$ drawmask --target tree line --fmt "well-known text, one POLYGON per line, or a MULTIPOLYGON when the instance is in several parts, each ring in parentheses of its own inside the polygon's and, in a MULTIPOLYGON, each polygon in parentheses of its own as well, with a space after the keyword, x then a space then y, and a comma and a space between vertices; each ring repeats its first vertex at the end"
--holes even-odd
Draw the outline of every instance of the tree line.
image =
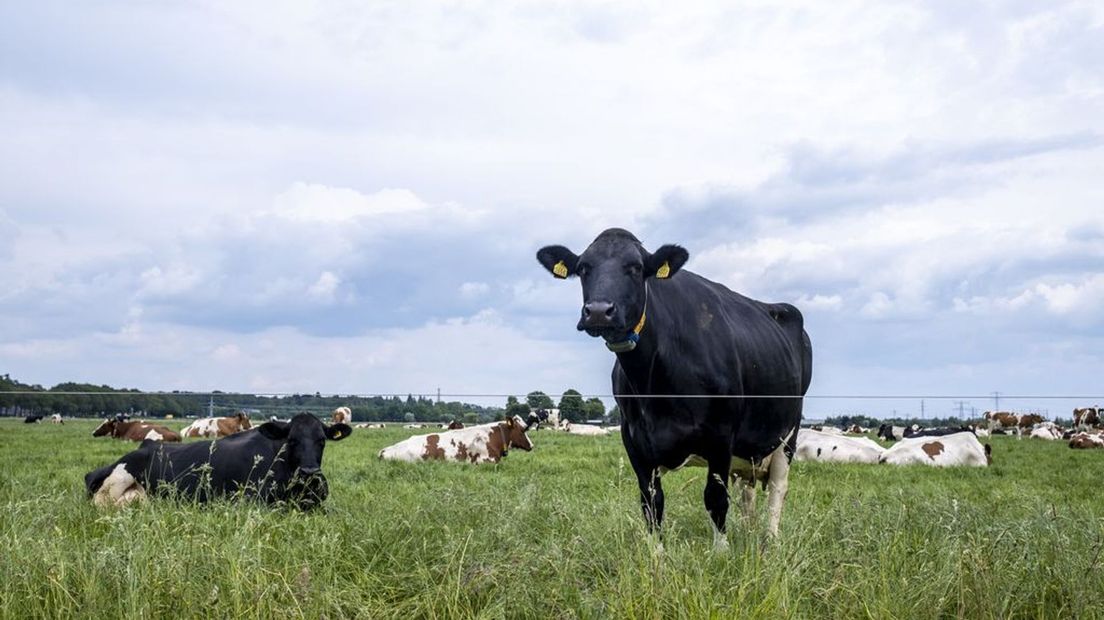
POLYGON ((335 407, 350 406, 354 421, 445 422, 456 420, 471 424, 494 421, 509 415, 518 415, 524 419, 531 413, 559 409, 561 418, 573 422, 599 420, 613 424, 620 423, 616 406, 609 413, 599 398, 584 399, 576 389, 565 390, 558 403, 541 391, 532 391, 521 400, 514 396, 508 397, 504 408, 457 402, 441 402, 421 396, 324 396, 319 393, 270 396, 219 392, 205 393, 174 392, 153 394, 134 389, 65 381, 47 389, 39 384, 26 384, 3 374, 0 378, 0 415, 9 416, 57 413, 65 417, 107 417, 120 412, 155 417, 201 417, 209 414, 222 415, 243 411, 256 417, 274 416, 285 418, 300 412, 328 415, 335 407))

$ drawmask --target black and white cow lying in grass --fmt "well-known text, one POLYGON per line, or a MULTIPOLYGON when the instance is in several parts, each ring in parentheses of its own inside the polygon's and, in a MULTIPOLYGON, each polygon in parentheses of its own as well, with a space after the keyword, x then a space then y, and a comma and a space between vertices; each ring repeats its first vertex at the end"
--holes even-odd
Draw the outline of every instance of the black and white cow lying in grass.
POLYGON ((267 422, 254 429, 213 441, 202 441, 184 444, 170 444, 149 440, 114 463, 85 475, 86 492, 98 506, 124 505, 145 498, 147 494, 174 495, 183 499, 205 502, 215 497, 251 498, 272 504, 284 502, 305 510, 319 505, 328 496, 328 486, 321 467, 325 442, 345 439, 353 430, 343 423, 327 426, 310 414, 299 414, 289 422, 267 422))

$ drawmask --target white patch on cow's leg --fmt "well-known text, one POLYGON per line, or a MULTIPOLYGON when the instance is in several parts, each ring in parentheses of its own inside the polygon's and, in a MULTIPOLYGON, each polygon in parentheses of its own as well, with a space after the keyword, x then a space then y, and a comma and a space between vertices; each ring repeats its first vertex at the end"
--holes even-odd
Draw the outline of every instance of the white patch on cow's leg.
POLYGON ((120 463, 112 471, 95 494, 93 500, 94 504, 101 507, 112 506, 123 506, 135 501, 139 501, 145 498, 145 491, 137 481, 126 469, 125 465, 120 463))
POLYGON ((715 523, 710 518, 710 523, 713 530, 713 552, 724 552, 728 550, 729 546, 726 534, 718 529, 715 523))
POLYGON ((776 449, 771 460, 769 472, 768 491, 768 504, 769 510, 768 533, 772 538, 777 537, 778 533, 782 510, 785 498, 788 491, 788 475, 790 464, 784 453, 785 443, 776 449))

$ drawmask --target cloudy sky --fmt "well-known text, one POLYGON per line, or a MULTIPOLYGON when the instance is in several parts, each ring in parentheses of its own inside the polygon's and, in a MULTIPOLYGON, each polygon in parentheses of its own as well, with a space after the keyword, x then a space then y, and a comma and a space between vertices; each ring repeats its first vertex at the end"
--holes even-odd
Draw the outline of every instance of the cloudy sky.
MULTIPOLYGON (((33 2, 0 3, 0 372, 43 385, 75 380, 143 388, 277 392, 520 394, 528 391, 608 393, 612 353, 574 328, 581 296, 577 282, 554 281, 533 258, 539 246, 558 242, 580 251, 606 226, 629 227, 650 248, 677 242, 690 250, 689 268, 757 299, 794 302, 805 314, 816 357, 812 395, 1104 394, 1104 10, 1098 2, 921 2, 577 3, 283 2, 33 2)), ((810 416, 838 411, 913 412, 916 401, 816 399, 806 406, 810 416)), ((1009 402, 1066 413, 1072 401, 1009 402)), ((927 401, 927 414, 950 413, 951 401, 927 401)))

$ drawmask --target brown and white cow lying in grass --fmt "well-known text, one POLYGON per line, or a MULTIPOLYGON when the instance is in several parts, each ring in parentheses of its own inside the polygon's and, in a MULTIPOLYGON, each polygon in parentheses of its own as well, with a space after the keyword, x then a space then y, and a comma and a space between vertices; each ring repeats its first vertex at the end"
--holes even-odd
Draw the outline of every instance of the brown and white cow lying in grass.
POLYGON ((962 432, 938 437, 905 438, 889 448, 878 462, 899 465, 920 464, 939 467, 966 466, 985 467, 992 463, 991 448, 988 444, 983 445, 972 432, 962 432))
POLYGON ((379 452, 379 459, 415 462, 425 460, 451 460, 469 463, 498 463, 513 448, 529 451, 533 445, 526 434, 527 426, 517 415, 502 422, 472 426, 466 428, 410 437, 379 452))
POLYGON ((182 440, 180 434, 164 426, 146 423, 142 421, 123 421, 117 419, 107 419, 92 432, 93 437, 108 436, 118 439, 123 439, 135 441, 142 441, 149 439, 156 441, 178 442, 182 440))
POLYGON ((1104 448, 1104 435, 1100 432, 1078 432, 1071 437, 1068 444, 1070 448, 1077 449, 1083 449, 1104 448))
POLYGON ((225 437, 252 428, 251 421, 245 413, 238 412, 235 416, 203 418, 196 420, 181 431, 182 437, 193 437, 214 438, 225 437))
POLYGON ((358 423, 354 425, 354 428, 359 429, 382 429, 386 428, 386 425, 382 423, 358 423))

